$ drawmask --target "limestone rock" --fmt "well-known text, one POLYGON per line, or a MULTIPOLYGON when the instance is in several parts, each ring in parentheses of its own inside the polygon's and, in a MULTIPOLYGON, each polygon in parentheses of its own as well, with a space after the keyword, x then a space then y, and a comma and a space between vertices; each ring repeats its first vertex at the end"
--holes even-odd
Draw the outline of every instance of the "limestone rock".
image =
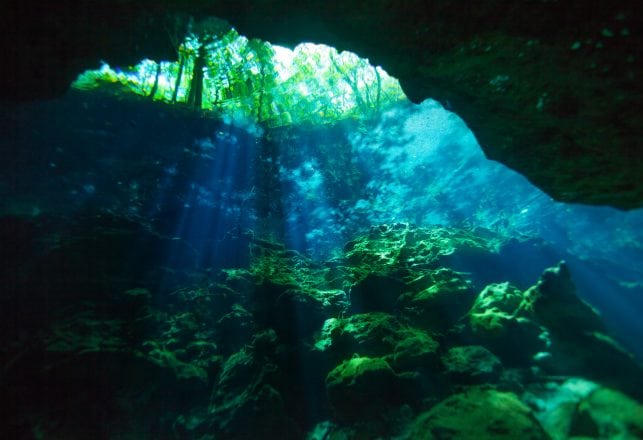
POLYGON ((395 316, 384 313, 374 313, 357 314, 344 319, 337 319, 333 318, 325 322, 320 341, 316 344, 318 348, 330 351, 340 358, 345 358, 357 353, 361 356, 380 357, 393 352, 394 346, 406 336, 404 326, 395 316))
POLYGON ((278 367, 272 362, 270 355, 275 352, 277 338, 274 331, 265 331, 255 335, 251 344, 229 357, 223 366, 218 381, 213 391, 209 413, 208 425, 201 428, 202 432, 213 430, 217 435, 226 438, 259 438, 264 437, 287 438, 295 438, 297 431, 296 426, 286 409, 283 397, 279 390, 279 376, 278 367))
POLYGON ((447 438, 455 440, 484 439, 492 440, 505 439, 509 440, 522 439, 530 440, 549 439, 549 437, 532 413, 530 409, 525 405, 512 393, 500 392, 492 389, 472 388, 465 392, 451 396, 417 418, 410 432, 409 439, 442 439, 447 438))
POLYGON ((578 378, 570 378, 561 383, 550 382, 545 384, 539 389, 533 389, 524 396, 531 406, 535 408, 535 415, 541 422, 543 426, 554 440, 565 440, 569 438, 596 438, 637 439, 643 437, 643 405, 633 400, 624 394, 615 390, 603 387, 596 383, 578 378))
POLYGON ((344 359, 354 355, 383 358, 388 361, 395 371, 437 371, 439 343, 423 330, 408 326, 395 316, 383 313, 368 313, 355 315, 342 319, 331 318, 325 322, 320 336, 315 345, 318 350, 328 353, 335 359, 344 359))
POLYGON ((416 376, 408 374, 396 374, 386 361, 381 358, 356 357, 343 362, 330 372, 326 379, 326 386, 328 397, 338 419, 347 421, 375 417, 378 413, 417 399, 414 383, 416 376))
POLYGON ((445 372, 451 381, 460 384, 473 384, 492 383, 498 381, 502 372, 502 365, 499 359, 495 355, 485 348, 480 346, 458 346, 450 349, 442 358, 442 363, 444 364, 445 372))
POLYGON ((548 347, 547 334, 545 329, 537 323, 531 311, 530 303, 526 299, 521 291, 508 283, 487 285, 478 296, 468 314, 468 322, 471 339, 497 353, 502 359, 510 365, 524 365, 529 364, 537 353, 546 351, 548 347))
POLYGON ((534 315, 539 322, 546 326, 551 336, 551 346, 549 350, 553 355, 543 366, 550 374, 580 375, 620 390, 638 399, 643 399, 643 367, 628 353, 608 335, 599 314, 577 296, 570 272, 565 263, 561 262, 558 266, 546 270, 537 284, 523 293, 531 305, 534 315))
POLYGON ((467 266, 466 262, 478 262, 496 252, 499 242, 499 237, 489 231, 474 234, 463 229, 442 227, 426 228, 417 228, 407 223, 395 223, 375 226, 371 227, 368 235, 350 241, 345 247, 345 254, 349 263, 355 267, 365 267, 374 272, 385 275, 399 276, 405 274, 399 269, 407 269, 412 277, 416 271, 424 269, 437 269, 454 265, 467 266))
POLYGON ((599 438, 619 438, 628 439, 643 438, 643 405, 631 399, 618 391, 606 388, 599 388, 587 396, 578 404, 576 417, 572 421, 570 428, 570 435, 577 435, 587 431, 583 424, 591 426, 590 432, 597 432, 599 438))
POLYGON ((438 354, 439 343, 424 332, 420 331, 415 332, 409 332, 407 337, 396 344, 394 350, 392 365, 396 371, 417 371, 430 373, 438 369, 438 354))
POLYGON ((561 262, 555 267, 546 269, 536 284, 525 292, 525 299, 533 304, 533 310, 538 320, 555 334, 591 332, 606 332, 599 315, 592 307, 577 296, 576 291, 569 268, 565 262, 561 262))
POLYGON ((469 309, 475 298, 470 285, 461 275, 449 269, 439 269, 432 273, 433 284, 425 289, 415 292, 407 292, 399 298, 398 304, 404 315, 409 317, 417 325, 435 332, 444 332, 454 325, 469 309))

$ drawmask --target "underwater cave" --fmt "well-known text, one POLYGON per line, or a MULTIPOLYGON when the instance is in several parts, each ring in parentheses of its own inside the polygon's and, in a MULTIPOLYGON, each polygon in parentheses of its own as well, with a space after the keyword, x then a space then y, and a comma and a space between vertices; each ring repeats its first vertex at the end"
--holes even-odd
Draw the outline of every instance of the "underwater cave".
POLYGON ((373 5, 281 1, 198 4, 98 2, 92 8, 69 1, 34 13, 26 2, 3 5, 13 38, 0 47, 10 63, 0 78, 0 235, 1 439, 502 439, 643 438, 643 193, 640 140, 640 92, 629 81, 640 73, 636 5, 604 6, 581 13, 580 3, 537 2, 520 11, 501 1, 482 2, 466 11, 450 2, 425 2, 405 9, 386 1, 373 5), (489 34, 485 21, 501 16, 501 27, 489 34))

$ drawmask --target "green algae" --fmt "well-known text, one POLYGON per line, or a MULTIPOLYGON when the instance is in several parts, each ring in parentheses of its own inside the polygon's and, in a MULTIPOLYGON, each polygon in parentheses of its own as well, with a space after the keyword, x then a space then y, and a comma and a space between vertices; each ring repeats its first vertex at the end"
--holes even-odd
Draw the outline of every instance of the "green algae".
MULTIPOLYGON (((455 438, 546 438, 566 426, 569 433, 636 432, 638 407, 618 392, 634 394, 641 368, 609 338, 594 311, 576 297, 570 274, 563 264, 546 271, 533 287, 523 290, 506 281, 476 288, 469 271, 455 270, 449 266, 467 263, 459 269, 497 261, 501 238, 487 232, 479 235, 451 228, 418 228, 400 224, 379 226, 348 244, 344 254, 326 262, 315 262, 276 243, 257 240, 250 243, 252 258, 247 268, 228 268, 219 272, 179 277, 178 288, 164 293, 165 302, 159 301, 161 292, 151 286, 123 288, 93 304, 76 304, 76 313, 56 316, 46 339, 50 376, 63 384, 80 377, 92 377, 91 368, 103 364, 112 383, 138 394, 150 411, 137 410, 112 397, 108 403, 122 413, 141 415, 122 432, 140 430, 153 419, 159 392, 170 401, 167 414, 176 437, 203 438, 302 438, 317 431, 358 438, 441 438, 447 434, 455 438), (557 423, 524 405, 532 400, 552 401, 541 389, 553 378, 577 375, 616 389, 586 400, 573 411, 559 411, 557 423), (622 406, 623 421, 608 422, 610 401, 622 406), (354 305, 371 301, 369 309, 354 305)), ((43 431, 73 433, 73 427, 52 428, 58 414, 41 415, 52 423, 43 431)), ((20 353, 11 364, 21 365, 20 353)))

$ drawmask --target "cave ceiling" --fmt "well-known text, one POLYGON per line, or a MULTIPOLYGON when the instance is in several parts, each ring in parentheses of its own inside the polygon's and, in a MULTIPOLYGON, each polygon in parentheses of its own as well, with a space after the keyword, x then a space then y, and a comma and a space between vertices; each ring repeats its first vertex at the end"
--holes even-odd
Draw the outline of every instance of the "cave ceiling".
POLYGON ((88 68, 96 68, 102 59, 118 65, 134 64, 144 57, 155 59, 176 59, 173 42, 181 37, 189 18, 216 16, 228 20, 241 34, 292 47, 307 40, 353 51, 383 67, 398 79, 409 98, 416 103, 431 97, 462 117, 474 132, 487 156, 518 171, 557 200, 632 209, 643 206, 643 89, 641 85, 642 61, 643 1, 532 0, 517 1, 491 0, 473 2, 438 0, 338 0, 316 1, 273 0, 175 0, 103 1, 57 0, 44 3, 34 0, 5 0, 0 7, 0 25, 4 31, 0 48, 4 64, 0 71, 0 100, 20 101, 52 98, 63 94, 78 74, 88 68))

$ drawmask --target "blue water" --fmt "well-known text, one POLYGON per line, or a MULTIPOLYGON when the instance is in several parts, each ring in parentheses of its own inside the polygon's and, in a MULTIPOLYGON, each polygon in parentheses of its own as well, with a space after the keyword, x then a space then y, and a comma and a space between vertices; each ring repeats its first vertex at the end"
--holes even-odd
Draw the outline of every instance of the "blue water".
MULTIPOLYGON (((579 294, 597 308, 619 340, 643 359, 643 218, 643 210, 621 211, 612 208, 565 204, 554 201, 519 174, 501 164, 487 159, 465 122, 430 99, 417 106, 409 103, 388 111, 371 124, 362 125, 348 121, 332 127, 292 127, 268 131, 240 118, 220 121, 167 114, 152 105, 102 102, 100 98, 76 94, 57 101, 6 108, 7 131, 0 144, 5 156, 0 187, 2 213, 27 216, 53 213, 71 216, 88 209, 127 217, 165 236, 176 237, 188 242, 197 256, 196 267, 233 267, 249 263, 242 238, 251 236, 279 241, 320 261, 338 255, 345 243, 377 224, 407 222, 419 226, 442 225, 471 229, 484 227, 507 237, 532 237, 547 243, 537 255, 517 255, 515 268, 484 281, 510 281, 524 289, 535 283, 541 271, 563 259, 568 260, 579 294)), ((165 256, 169 267, 185 264, 172 247, 165 256)))
MULTIPOLYGON (((536 237, 545 241, 552 252, 544 258, 528 259, 530 273, 536 273, 564 258, 570 265, 579 294, 602 313, 606 322, 633 351, 643 357, 643 322, 639 318, 643 313, 643 209, 626 212, 612 208, 559 203, 535 187, 523 176, 503 165, 485 157, 474 135, 456 114, 446 111, 438 102, 427 100, 421 104, 401 106, 384 114, 374 129, 353 133, 348 136, 351 145, 352 159, 365 176, 356 201, 329 199, 320 164, 323 160, 315 156, 315 145, 301 147, 301 162, 294 168, 281 168, 281 181, 294 182, 296 196, 288 205, 291 245, 321 254, 344 242, 346 238, 370 225, 397 222, 408 222, 418 226, 440 225, 470 228, 483 227, 510 237, 536 237), (304 227, 300 214, 306 212, 304 227)), ((507 279, 522 284, 508 272, 507 279)))
MULTIPOLYGON (((537 236, 556 243, 564 249, 581 256, 617 258, 625 251, 628 258, 643 257, 643 210, 625 212, 612 208, 558 203, 530 183, 525 177, 501 164, 486 158, 472 133, 458 116, 445 110, 435 101, 428 100, 421 104, 402 106, 384 114, 374 130, 350 135, 353 160, 367 177, 359 199, 353 203, 343 200, 325 207, 329 201, 313 147, 302 148, 300 167, 281 171, 282 180, 295 181, 298 195, 303 198, 313 198, 319 202, 308 210, 308 238, 328 236, 354 224, 375 224, 395 222, 410 222, 418 226, 435 225, 482 227, 513 235, 522 234, 537 236)), ((629 266, 637 267, 636 260, 629 266)))

